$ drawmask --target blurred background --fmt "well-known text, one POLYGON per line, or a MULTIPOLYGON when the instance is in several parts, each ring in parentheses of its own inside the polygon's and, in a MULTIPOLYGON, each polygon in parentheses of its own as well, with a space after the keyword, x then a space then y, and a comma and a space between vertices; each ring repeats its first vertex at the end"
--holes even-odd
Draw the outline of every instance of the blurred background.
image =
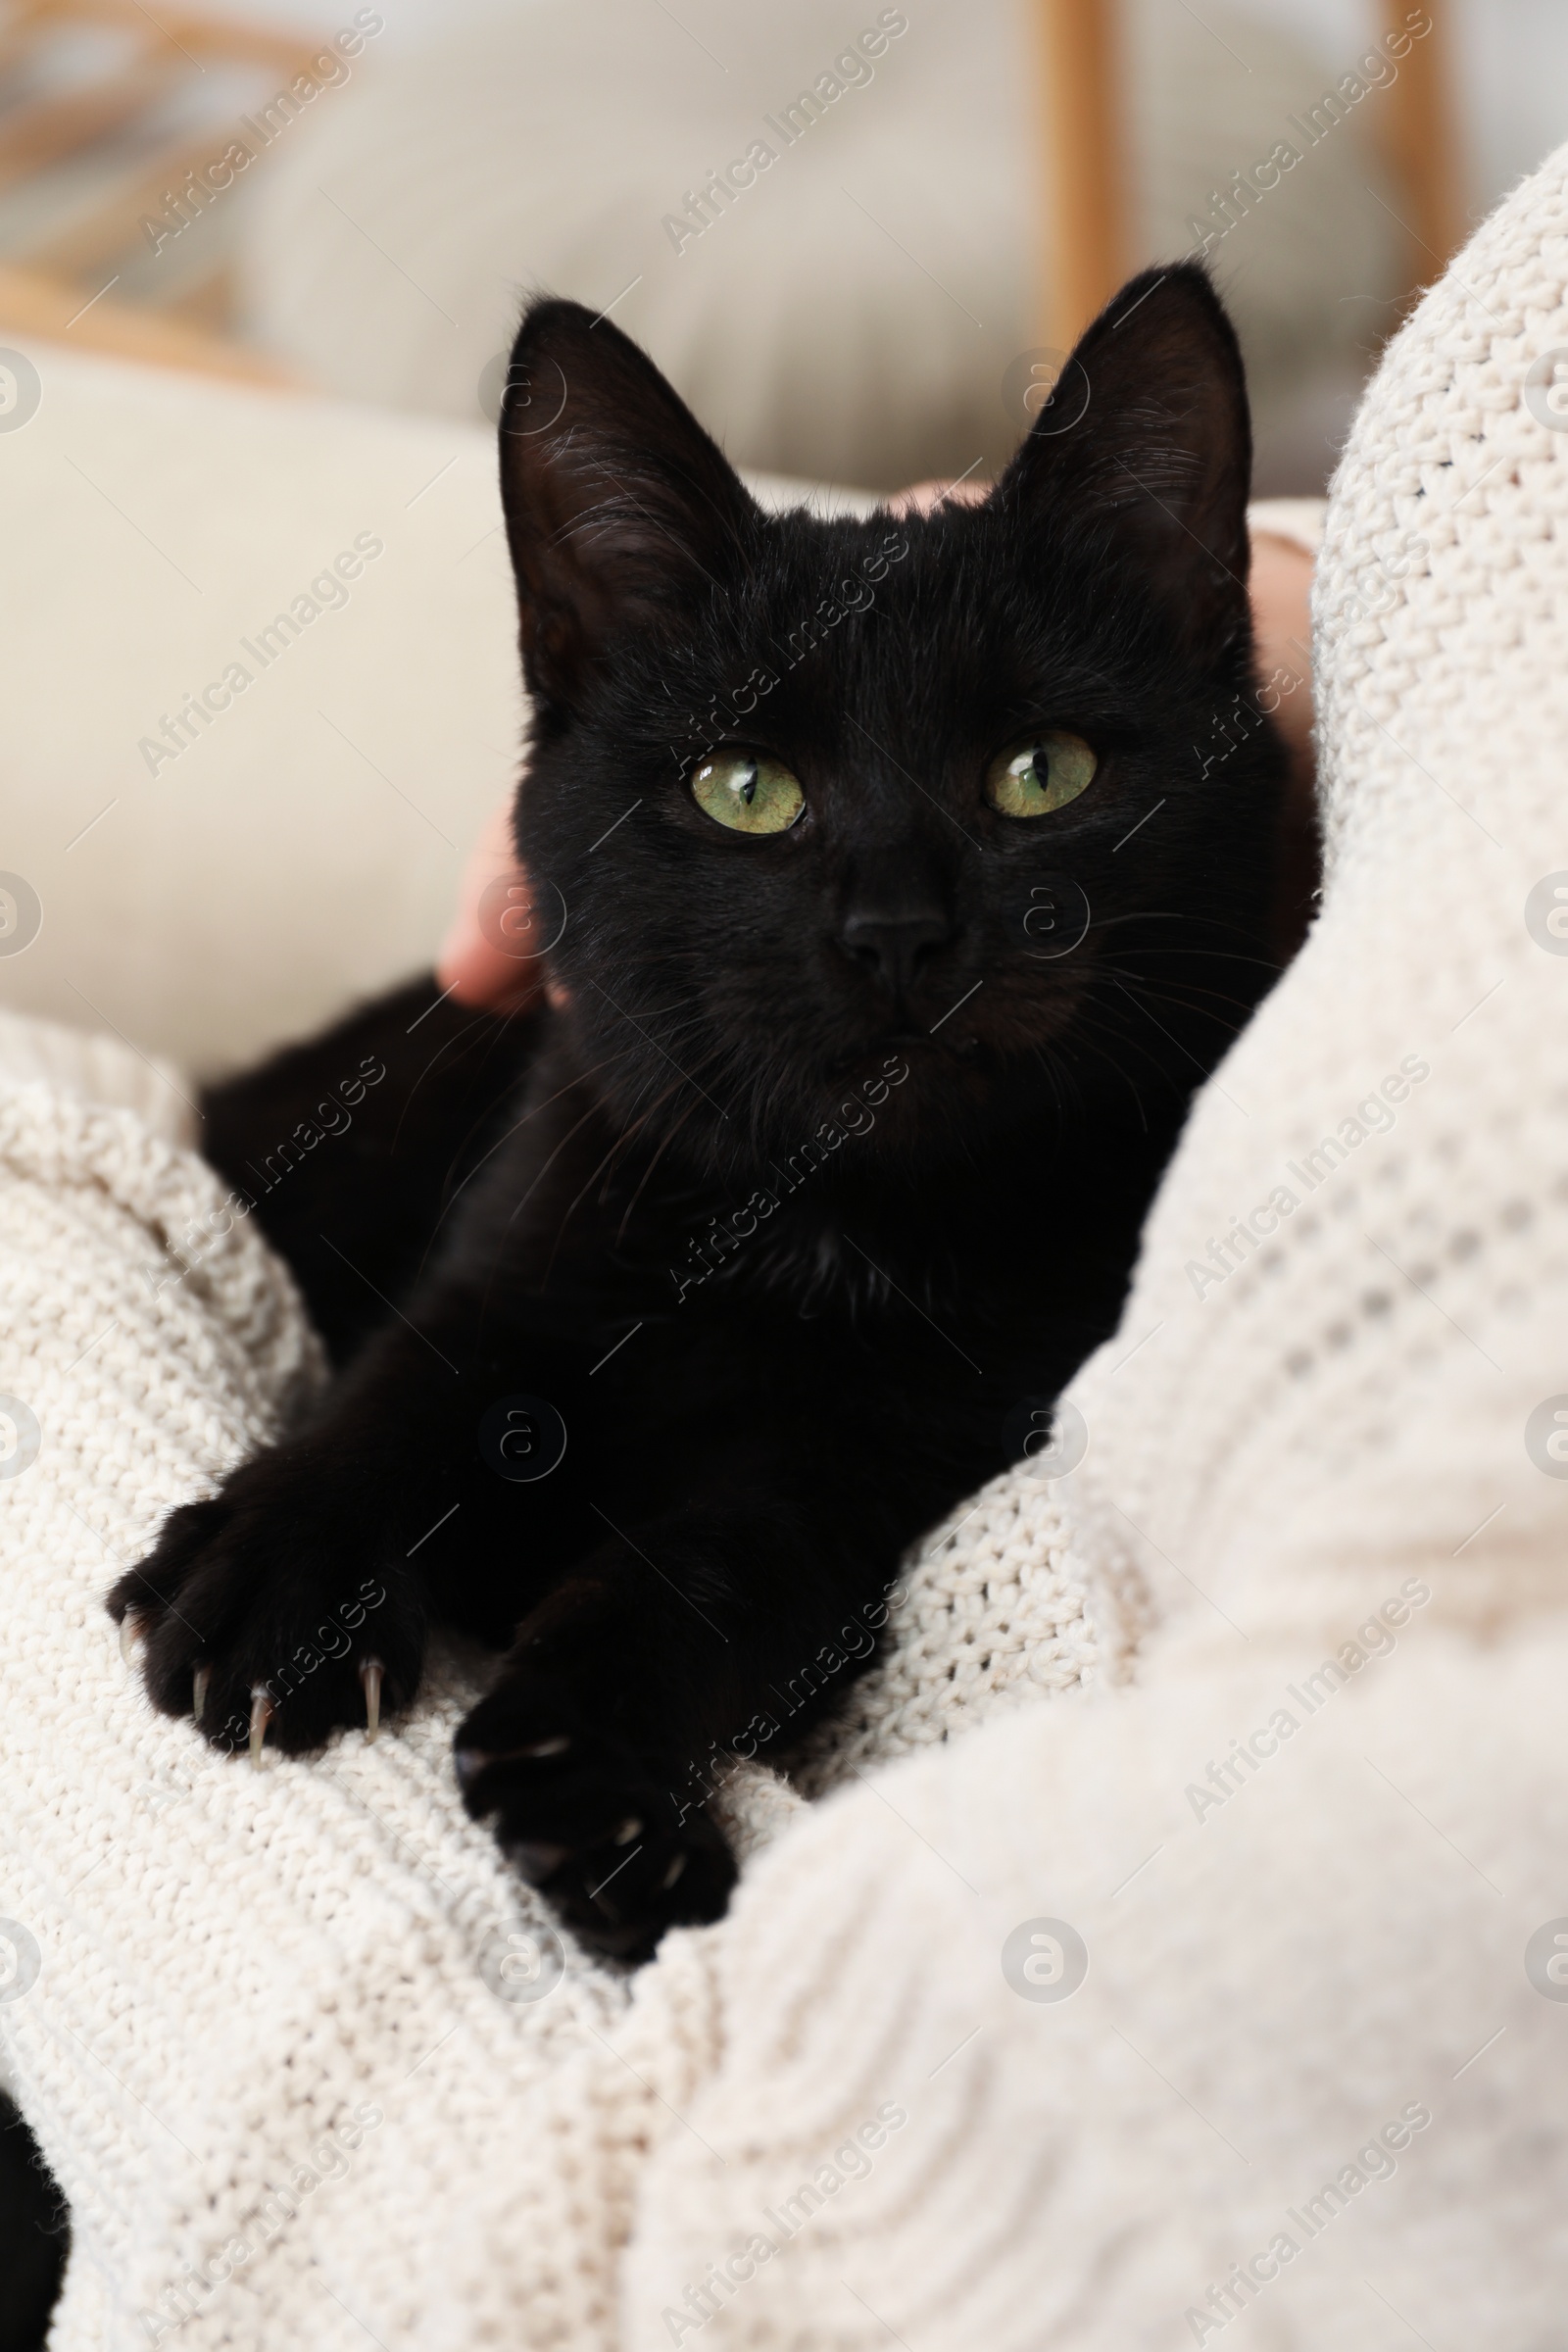
POLYGON ((112 1031, 201 1075, 233 1067, 433 959, 469 844, 515 786, 527 724, 497 484, 494 416, 520 296, 547 287, 605 311, 644 344, 766 497, 832 499, 1001 466, 1046 394, 1064 345, 1124 277, 1147 261, 1205 252, 1238 320, 1250 363, 1259 495, 1320 492, 1368 371, 1414 297, 1504 189, 1568 134, 1568 10, 1557 0, 0 0, 0 1011, 112 1031))
POLYGON ((249 0, 174 8, 144 0, 16 0, 0 7, 0 324, 115 338, 126 310, 153 319, 178 358, 238 365, 349 398, 466 420, 490 413, 520 289, 546 286, 605 309, 650 349, 742 465, 874 487, 1003 463, 1025 418, 1008 363, 1066 339, 1099 279, 1209 243, 1208 254, 1243 328, 1256 400, 1259 494, 1319 490, 1360 382, 1409 294, 1500 192, 1568 132, 1568 13, 1557 0, 1432 0, 1431 9, 1345 0, 249 0))

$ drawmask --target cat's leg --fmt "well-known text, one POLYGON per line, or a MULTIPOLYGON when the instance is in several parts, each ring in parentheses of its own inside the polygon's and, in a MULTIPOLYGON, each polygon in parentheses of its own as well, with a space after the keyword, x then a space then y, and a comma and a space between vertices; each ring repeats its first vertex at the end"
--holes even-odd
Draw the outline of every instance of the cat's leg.
MULTIPOLYGON (((154 1702, 167 1713, 193 1715, 210 1738, 231 1749, 266 1738, 293 1752, 318 1746, 335 1726, 372 1723, 379 1708, 407 1704, 418 1687, 427 1624, 433 1616, 501 1643, 549 1579, 546 1566, 582 1549, 581 1501, 567 1482, 587 1466, 582 1446, 570 1466, 527 1484, 499 1475, 484 1450, 488 1416, 520 1379, 473 1349, 479 1304, 463 1297, 392 1324, 334 1387, 305 1428, 234 1470, 216 1496, 172 1512, 149 1557, 119 1580, 108 1599, 112 1614, 144 1642, 144 1675, 154 1702)), ((530 1386, 568 1400, 570 1381, 548 1372, 542 1344, 530 1386)))
POLYGON ((869 1660, 901 1544, 879 1508, 843 1510, 841 1494, 825 1494, 808 1520, 787 1497, 799 1485, 799 1469, 770 1492, 604 1531, 607 1541, 524 1619, 495 1686, 457 1732, 457 1763, 468 1808, 477 1817, 494 1816, 498 1839, 584 1939, 622 1957, 643 1956, 669 1924, 719 1917, 735 1876, 733 1862, 706 1808, 711 1770, 735 1752, 754 1752, 780 1731, 796 1732, 869 1660))
POLYGON ((416 1278, 445 1201, 486 1146, 508 1100, 536 1055, 549 1021, 542 1005, 507 1016, 472 1010, 442 997, 428 975, 355 1010, 332 1027, 202 1093, 202 1152, 254 1213, 271 1245, 288 1260, 334 1361, 341 1363, 387 1318, 387 1298, 403 1298, 416 1278))

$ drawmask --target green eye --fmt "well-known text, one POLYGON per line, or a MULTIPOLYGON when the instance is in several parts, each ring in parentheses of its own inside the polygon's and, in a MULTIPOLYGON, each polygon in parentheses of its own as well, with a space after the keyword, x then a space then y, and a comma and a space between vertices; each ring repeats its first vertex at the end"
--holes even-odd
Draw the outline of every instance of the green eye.
POLYGON ((998 757, 987 771, 985 793, 992 807, 1008 817, 1032 818, 1049 814, 1073 801, 1087 789, 1097 770, 1097 757, 1087 743, 1072 733, 1051 731, 1025 739, 998 757))
POLYGON ((778 761, 759 753, 723 752, 702 761, 691 776, 691 791, 698 806, 716 822, 730 829, 751 834, 778 834, 793 826, 805 808, 805 795, 797 778, 778 761))

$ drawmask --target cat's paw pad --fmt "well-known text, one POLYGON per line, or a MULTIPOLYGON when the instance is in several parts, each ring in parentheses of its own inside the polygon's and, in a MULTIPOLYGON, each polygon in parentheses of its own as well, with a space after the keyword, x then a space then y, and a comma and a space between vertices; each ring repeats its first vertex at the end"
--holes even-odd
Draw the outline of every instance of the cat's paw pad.
POLYGON ((122 1577, 107 1597, 127 1660, 140 1669, 151 1700, 164 1713, 191 1718, 212 1743, 259 1761, 268 1742, 294 1753, 320 1746, 337 1726, 363 1726, 373 1737, 384 1712, 411 1699, 417 1685, 423 1638, 422 1614, 413 1583, 373 1572, 362 1539, 347 1532, 313 1479, 277 1456, 265 1456, 236 1474, 220 1496, 173 1511, 147 1559, 122 1577))
POLYGON ((493 1818, 498 1842, 531 1884, 540 1888, 583 1943, 620 1959, 645 1959, 669 1926, 706 1923, 723 1915, 737 1871, 723 1836, 703 1810, 683 1802, 651 1764, 599 1734, 569 1723, 535 1690, 506 1682, 475 1709, 457 1733, 455 1761, 466 1808, 475 1819, 493 1818))

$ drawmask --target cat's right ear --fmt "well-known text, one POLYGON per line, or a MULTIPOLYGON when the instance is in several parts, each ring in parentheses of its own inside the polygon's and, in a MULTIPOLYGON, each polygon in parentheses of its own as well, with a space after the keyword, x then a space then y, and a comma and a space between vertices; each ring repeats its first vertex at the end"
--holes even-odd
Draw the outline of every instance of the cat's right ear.
POLYGON ((1205 270, 1194 264, 1176 264, 1131 279, 1085 332, 994 495, 1020 513, 1030 532, 1054 525, 1092 532, 1109 573, 1123 572, 1158 597, 1192 659, 1219 655, 1249 628, 1247 587, 1250 557, 1247 513, 1251 467, 1250 430, 1243 362, 1235 331, 1205 270))
POLYGON ((521 647, 526 682, 536 697, 570 708, 620 631, 682 626, 713 591, 721 595, 747 561, 761 514, 723 455, 646 355, 608 320, 567 300, 542 299, 528 307, 514 348, 499 426, 502 501, 518 594, 521 647))

